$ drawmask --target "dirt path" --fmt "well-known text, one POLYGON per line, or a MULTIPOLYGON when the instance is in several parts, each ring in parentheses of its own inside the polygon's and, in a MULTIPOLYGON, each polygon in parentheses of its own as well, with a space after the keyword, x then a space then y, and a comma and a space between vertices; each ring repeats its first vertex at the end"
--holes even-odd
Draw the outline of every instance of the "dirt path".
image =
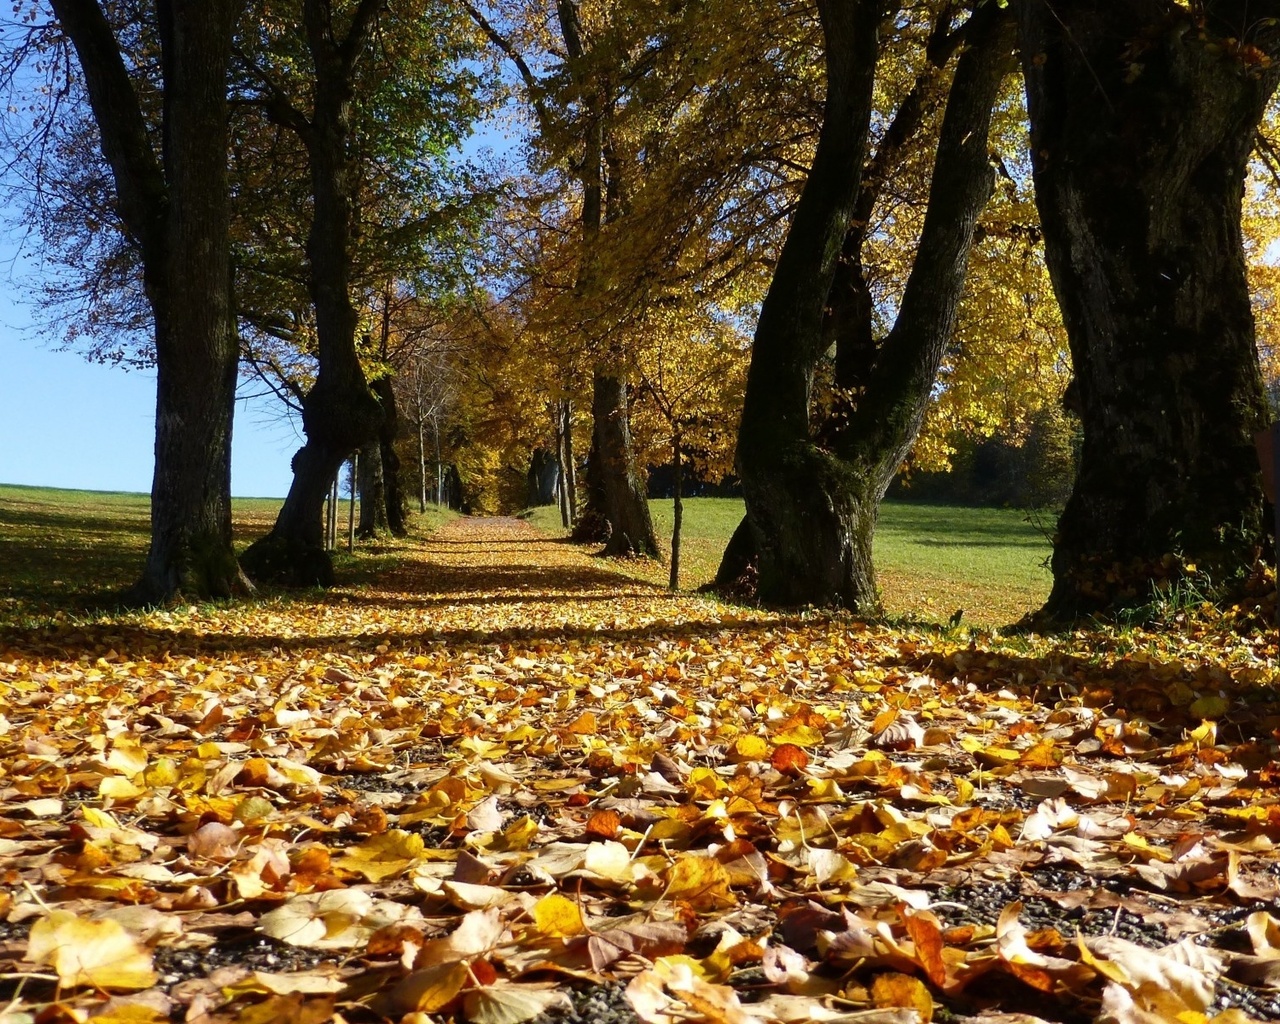
POLYGON ((429 622, 442 633, 552 633, 627 629, 632 631, 659 624, 708 625, 754 617, 705 598, 671 592, 622 574, 584 548, 544 535, 520 518, 461 518, 450 521, 430 538, 409 548, 400 566, 383 580, 360 589, 362 600, 385 603, 393 621, 403 614, 429 622))

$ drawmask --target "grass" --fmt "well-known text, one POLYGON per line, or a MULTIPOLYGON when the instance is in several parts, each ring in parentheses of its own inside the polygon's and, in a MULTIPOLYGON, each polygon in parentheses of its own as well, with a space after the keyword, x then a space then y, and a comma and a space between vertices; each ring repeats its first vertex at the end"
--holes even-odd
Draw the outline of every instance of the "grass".
MULTIPOLYGON (((149 544, 150 513, 148 495, 134 493, 82 491, 0 484, 0 624, 20 611, 24 614, 87 608, 130 585, 137 578, 149 544)), ((233 499, 233 525, 237 550, 242 550, 270 529, 281 506, 281 499, 233 499)), ((395 557, 393 544, 362 545, 353 558, 344 552, 348 502, 339 505, 340 538, 336 561, 340 577, 353 574, 366 575, 395 557), (365 566, 371 554, 377 561, 365 566)), ((411 529, 428 534, 455 513, 429 506, 426 514, 411 513, 411 529)))
MULTIPOLYGON (((1050 551, 1048 540, 1017 511, 888 501, 883 504, 875 542, 877 572, 886 610, 893 615, 906 615, 933 621, 946 621, 957 609, 964 609, 964 622, 993 626, 1013 622, 1044 603, 1052 578, 1044 563, 1050 551)), ((740 499, 703 498, 685 500, 681 577, 682 587, 695 588, 713 579, 724 547, 744 512, 740 499)), ((639 559, 621 565, 628 573, 665 585, 668 569, 639 559)), ((656 531, 668 546, 672 520, 671 501, 651 501, 656 531)), ((530 520, 547 533, 563 534, 557 510, 552 506, 533 509, 530 520)))
MULTIPOLYGON (((1008 623, 1039 606, 1048 592, 1051 577, 1042 564, 1049 550, 1047 541, 1015 511, 885 502, 876 539, 877 569, 887 611, 942 622, 963 607, 966 622, 990 626, 1008 623)), ((25 616, 88 607, 135 581, 149 541, 149 508, 147 495, 0 485, 0 623, 20 612, 25 616)), ((687 499, 682 557, 682 584, 689 590, 713 579, 724 547, 742 515, 742 502, 736 499, 687 499)), ((340 580, 355 583, 368 579, 399 557, 394 542, 364 544, 350 557, 341 541, 336 557, 340 580)), ((236 499, 233 503, 236 544, 240 550, 269 529, 280 506, 280 499, 236 499)), ((641 559, 620 564, 628 573, 665 586, 668 569, 641 559)), ((430 506, 425 514, 410 516, 415 534, 429 534, 453 513, 430 506)), ((562 533, 555 508, 534 509, 531 521, 551 535, 562 533)), ((651 502, 657 531, 666 539, 671 534, 671 501, 651 502)), ((340 523, 346 528, 346 502, 340 507, 340 523)))

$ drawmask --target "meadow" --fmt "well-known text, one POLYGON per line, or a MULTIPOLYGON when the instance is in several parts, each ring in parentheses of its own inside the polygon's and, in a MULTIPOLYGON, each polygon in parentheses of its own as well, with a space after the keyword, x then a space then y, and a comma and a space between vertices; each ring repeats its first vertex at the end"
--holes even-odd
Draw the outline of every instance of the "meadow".
MULTIPOLYGON (((886 501, 876 536, 877 570, 888 614, 944 622, 958 609, 964 609, 964 621, 984 626, 1013 622, 1042 603, 1050 584, 1047 540, 1019 511, 886 501)), ((129 585, 136 574, 148 542, 148 504, 146 495, 0 485, 0 599, 72 607, 129 585)), ((686 500, 681 579, 682 589, 693 590, 713 579, 725 544, 743 514, 739 499, 697 498, 686 500)), ((279 499, 236 499, 233 504, 237 547, 242 548, 268 530, 280 505, 279 499)), ((365 575, 377 567, 366 558, 370 554, 393 558, 395 553, 376 545, 360 544, 364 557, 349 561, 344 548, 348 503, 342 500, 339 510, 340 530, 339 567, 365 575)), ((665 585, 666 567, 637 560, 624 560, 617 565, 624 573, 665 585)), ((555 508, 542 506, 526 514, 535 527, 552 536, 564 536, 555 508)), ((672 523, 671 501, 655 500, 650 505, 662 543, 668 546, 672 523)), ((430 532, 446 514, 432 508, 418 518, 418 532, 430 532)))
MULTIPOLYGON (((887 501, 883 505, 874 543, 878 580, 888 614, 944 622, 962 608, 964 622, 991 626, 1007 624, 1038 608, 1048 594, 1052 576, 1045 564, 1051 549, 1045 534, 1017 510, 887 501)), ((682 534, 681 589, 696 589, 714 578, 724 548, 743 514, 743 501, 729 498, 686 498, 682 534)), ((673 514, 670 500, 654 500, 649 504, 662 545, 669 551, 673 514)), ((666 584, 667 569, 645 561, 631 560, 620 563, 621 570, 654 583, 666 584)), ((558 511, 550 506, 530 510, 529 519, 546 533, 563 537, 558 511)))

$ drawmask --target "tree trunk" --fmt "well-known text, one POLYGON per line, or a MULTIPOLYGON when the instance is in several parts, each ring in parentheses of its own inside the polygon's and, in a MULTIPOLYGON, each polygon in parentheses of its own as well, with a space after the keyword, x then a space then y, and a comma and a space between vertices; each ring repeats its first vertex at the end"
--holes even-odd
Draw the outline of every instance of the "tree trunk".
POLYGON ((100 5, 89 0, 54 0, 53 9, 78 55, 106 157, 112 169, 120 213, 142 256, 145 289, 155 317, 157 380, 155 463, 151 500, 151 542, 142 575, 128 595, 131 601, 156 604, 178 597, 222 597, 248 588, 233 552, 230 494, 230 451, 238 351, 231 291, 227 149, 227 78, 232 32, 240 4, 231 0, 157 3, 163 82, 162 160, 157 162, 136 94, 100 5))
POLYGON ((1206 3, 1200 24, 1189 10, 1153 0, 1111 0, 1052 6, 1036 0, 1021 9, 1021 47, 1032 133, 1033 170, 1049 268, 1070 342, 1084 436, 1079 475, 1059 524, 1053 559, 1054 585, 1044 612, 1057 619, 1149 598, 1153 588, 1195 564, 1219 584, 1249 565, 1263 541, 1261 485, 1250 437, 1268 418, 1256 353, 1240 226, 1244 174, 1257 127, 1280 74, 1277 32, 1263 17, 1280 14, 1280 5, 1231 3, 1206 3), (1249 48, 1236 44, 1247 25, 1249 48))
POLYGON ((653 527, 644 486, 635 468, 627 412, 626 384, 623 378, 598 369, 594 375, 593 412, 596 445, 599 455, 600 481, 604 499, 603 510, 612 529, 603 552, 608 556, 641 555, 656 558, 661 557, 653 527))
POLYGON ((556 401, 553 406, 554 429, 556 442, 557 484, 556 497, 562 521, 562 527, 568 529, 572 523, 569 511, 567 469, 567 462, 565 454, 565 445, 563 409, 563 402, 556 401))
POLYGON ((357 314, 350 295, 352 167, 348 146, 355 65, 366 44, 380 2, 361 0, 345 40, 333 38, 334 19, 327 0, 304 0, 304 21, 315 73, 312 119, 301 129, 310 165, 313 207, 306 248, 309 266, 308 284, 316 316, 319 367, 316 382, 303 400, 303 425, 307 440, 293 459, 294 481, 271 533, 251 546, 243 558, 256 576, 291 585, 332 585, 333 564, 321 541, 324 487, 351 452, 377 436, 383 412, 367 383, 356 349, 357 314))
POLYGON ((851 245, 848 233, 866 231, 866 224, 854 218, 867 148, 881 5, 875 2, 839 3, 820 3, 826 46, 828 93, 820 142, 757 327, 738 446, 739 469, 758 562, 758 597, 767 603, 839 605, 864 613, 880 611, 871 549, 880 500, 918 433, 955 320, 976 219, 990 195, 993 177, 987 154, 988 128, 1000 84, 1009 67, 1010 21, 994 4, 974 15, 966 27, 969 45, 958 61, 946 107, 922 233, 893 329, 877 344, 868 344, 870 305, 829 301, 839 257, 860 258, 860 245, 851 245), (811 436, 809 400, 813 374, 834 335, 841 374, 866 383, 857 401, 819 443, 811 436))
POLYGON ((423 420, 419 419, 418 426, 418 446, 420 481, 419 502, 419 513, 425 513, 427 502, 426 450, 425 445, 425 425, 423 420))
POLYGON ((359 521, 357 536, 362 539, 374 539, 378 534, 389 531, 384 470, 382 462, 381 444, 377 439, 365 444, 360 450, 358 487, 360 500, 359 521))
POLYGON ((758 320, 739 435, 737 462, 758 559, 759 596, 769 603, 865 605, 871 579, 859 579, 853 557, 860 524, 841 480, 832 478, 840 467, 811 441, 809 426, 810 386, 822 344, 823 315, 843 240, 851 219, 867 149, 882 4, 873 0, 824 0, 818 4, 825 42, 827 85, 823 124, 812 165, 758 320))
POLYGON ((563 402, 563 427, 566 495, 567 499, 569 520, 567 526, 571 526, 577 520, 577 478, 572 429, 572 408, 571 401, 566 398, 563 402))
POLYGON ((682 486, 682 446, 680 432, 678 428, 673 435, 673 525, 671 543, 671 556, 669 578, 669 589, 676 592, 679 588, 680 551, 683 515, 682 486))
POLYGON ((395 537, 405 537, 408 531, 405 513, 405 502, 403 482, 401 478, 401 460, 395 449, 395 442, 400 433, 400 421, 395 390, 391 376, 382 376, 375 381, 371 388, 381 404, 382 420, 378 436, 378 441, 383 483, 383 512, 387 527, 395 537))

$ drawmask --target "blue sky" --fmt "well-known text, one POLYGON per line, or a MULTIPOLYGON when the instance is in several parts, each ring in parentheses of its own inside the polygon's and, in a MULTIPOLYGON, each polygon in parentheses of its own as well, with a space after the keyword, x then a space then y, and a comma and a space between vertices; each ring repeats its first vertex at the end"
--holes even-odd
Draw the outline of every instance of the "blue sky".
MULTIPOLYGON (((0 482, 86 489, 150 492, 153 463, 155 385, 152 373, 92 364, 75 352, 57 351, 29 325, 39 311, 24 304, 21 284, 0 271, 0 482)), ((237 403, 233 438, 232 491, 235 496, 284 496, 291 480, 289 461, 301 442, 300 429, 280 418, 275 400, 257 399, 237 403)))

